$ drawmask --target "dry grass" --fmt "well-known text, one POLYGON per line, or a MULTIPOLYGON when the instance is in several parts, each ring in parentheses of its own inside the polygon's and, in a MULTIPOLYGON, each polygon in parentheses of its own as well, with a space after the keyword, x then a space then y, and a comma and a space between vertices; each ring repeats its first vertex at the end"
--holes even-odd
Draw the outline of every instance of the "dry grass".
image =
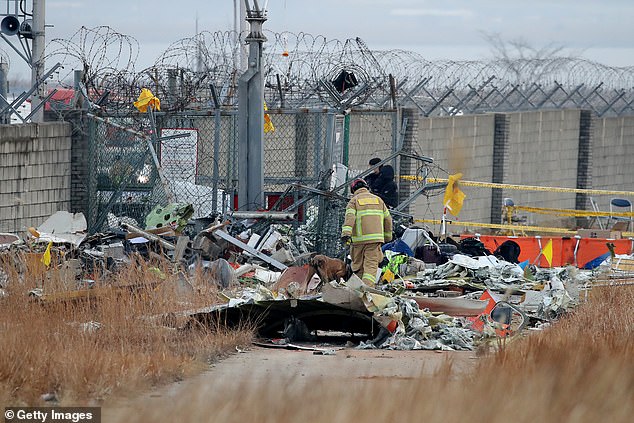
POLYGON ((134 404, 134 417, 126 410, 117 410, 110 417, 118 421, 170 421, 347 422, 420 421, 443 422, 601 422, 631 422, 634 411, 634 288, 596 289, 588 303, 546 332, 537 333, 507 345, 504 350, 478 361, 469 377, 456 377, 450 358, 433 377, 418 377, 412 380, 403 380, 346 378, 335 370, 330 376, 311 379, 296 377, 286 381, 269 374, 267 378, 250 378, 246 380, 211 380, 188 390, 169 401, 169 407, 134 404))
POLYGON ((175 281, 168 263, 148 263, 140 260, 108 279, 108 284, 96 279, 96 286, 123 286, 150 284, 151 288, 138 290, 122 289, 107 290, 97 298, 73 302, 58 301, 45 305, 26 296, 29 290, 43 284, 47 293, 68 291, 71 287, 64 272, 52 271, 46 277, 39 261, 23 257, 19 260, 4 254, 2 264, 14 282, 21 272, 24 276, 22 283, 12 283, 7 289, 9 295, 0 302, 0 405, 40 405, 42 393, 54 393, 62 404, 95 404, 108 397, 125 395, 138 390, 177 380, 201 371, 223 354, 250 343, 253 331, 246 329, 237 331, 213 330, 202 328, 182 330, 161 325, 159 319, 148 319, 149 316, 209 305, 217 300, 217 292, 201 283, 195 292, 188 294, 179 293, 174 289, 175 281), (97 331, 86 331, 80 324, 93 321, 102 325, 97 331))

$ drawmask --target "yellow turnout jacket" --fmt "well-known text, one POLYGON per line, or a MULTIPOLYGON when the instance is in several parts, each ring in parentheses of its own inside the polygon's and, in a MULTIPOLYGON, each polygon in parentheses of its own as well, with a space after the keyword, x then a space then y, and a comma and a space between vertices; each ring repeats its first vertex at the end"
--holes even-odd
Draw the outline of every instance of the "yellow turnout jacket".
POLYGON ((381 198, 371 193, 365 188, 360 188, 355 193, 346 208, 345 220, 342 229, 342 236, 351 236, 353 244, 381 243, 390 241, 392 238, 392 218, 386 206, 381 198))

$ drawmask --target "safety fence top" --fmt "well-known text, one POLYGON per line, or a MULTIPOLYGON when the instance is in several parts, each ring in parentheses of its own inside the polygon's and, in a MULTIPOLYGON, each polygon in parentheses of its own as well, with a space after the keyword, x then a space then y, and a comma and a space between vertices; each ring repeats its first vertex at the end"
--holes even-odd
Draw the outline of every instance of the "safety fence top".
MULTIPOLYGON (((274 33, 264 31, 268 41, 264 43, 265 97, 270 108, 331 108, 342 110, 352 108, 383 109, 406 105, 417 107, 423 115, 446 115, 545 108, 586 108, 601 116, 634 114, 634 67, 615 68, 578 58, 562 57, 481 61, 430 61, 415 52, 401 50, 373 51, 359 38, 342 41, 303 33, 274 33)), ((131 109, 131 102, 143 87, 149 87, 162 99, 164 110, 202 110, 212 108, 216 100, 225 108, 237 107, 237 82, 245 63, 244 40, 234 32, 202 32, 193 37, 176 41, 161 54, 150 68, 139 70, 135 68, 139 47, 135 39, 102 26, 93 29, 81 28, 71 39, 53 39, 48 47, 47 63, 60 62, 65 68, 58 75, 60 85, 71 87, 73 70, 84 70, 82 84, 85 93, 93 102, 100 98, 109 109, 124 112, 131 109)))

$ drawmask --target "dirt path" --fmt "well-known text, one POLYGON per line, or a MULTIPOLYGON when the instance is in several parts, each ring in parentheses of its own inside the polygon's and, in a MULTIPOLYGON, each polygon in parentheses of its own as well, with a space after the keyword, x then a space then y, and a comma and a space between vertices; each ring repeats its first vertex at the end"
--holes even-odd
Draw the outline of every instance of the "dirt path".
POLYGON ((126 402, 104 407, 103 412, 104 421, 129 421, 129 417, 142 410, 160 410, 168 404, 177 404, 195 397, 207 397, 209 401, 223 395, 229 396, 227 402, 236 398, 228 392, 244 392, 245 386, 250 391, 265 390, 272 386, 292 386, 292 390, 306 390, 314 386, 328 386, 334 384, 344 384, 351 389, 360 388, 369 383, 385 382, 394 383, 405 383, 417 378, 431 378, 451 361, 451 377, 459 377, 469 372, 475 364, 475 353, 469 352, 358 350, 349 348, 338 350, 335 355, 316 355, 311 351, 295 351, 255 347, 243 353, 237 353, 215 364, 210 370, 195 377, 166 387, 126 402))

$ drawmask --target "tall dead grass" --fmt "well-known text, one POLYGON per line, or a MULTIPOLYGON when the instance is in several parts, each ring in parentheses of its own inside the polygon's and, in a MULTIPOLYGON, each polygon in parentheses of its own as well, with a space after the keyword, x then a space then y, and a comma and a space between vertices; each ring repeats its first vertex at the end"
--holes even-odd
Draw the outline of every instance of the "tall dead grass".
POLYGON ((301 378, 302 369, 297 369, 297 378, 276 378, 274 373, 239 381, 231 380, 214 380, 198 385, 170 400, 169 407, 134 405, 134 416, 127 410, 120 410, 109 417, 117 421, 151 421, 159 419, 184 421, 333 422, 373 422, 416 421, 449 422, 631 422, 634 416, 634 289, 624 287, 595 290, 589 302, 547 331, 535 333, 508 345, 501 351, 478 361, 469 376, 455 377, 450 353, 444 366, 432 377, 419 376, 411 380, 382 378, 372 379, 348 378, 334 367, 327 377, 301 378))
MULTIPOLYGON (((42 394, 53 394, 61 404, 97 404, 105 398, 125 395, 138 390, 181 379, 199 371, 223 354, 250 343, 253 332, 247 328, 236 331, 200 328, 186 330, 164 326, 163 315, 177 316, 178 311, 209 305, 217 301, 217 291, 200 280, 192 290, 179 289, 168 262, 150 263, 140 260, 105 279, 94 274, 97 295, 86 300, 72 301, 57 300, 44 303, 28 296, 29 290, 44 285, 44 293, 69 293, 75 286, 64 271, 52 270, 45 273, 38 260, 27 257, 4 256, 2 265, 13 281, 7 288, 8 296, 0 301, 0 405, 40 405, 42 394)), ((168 319, 172 324, 180 319, 168 319)))

